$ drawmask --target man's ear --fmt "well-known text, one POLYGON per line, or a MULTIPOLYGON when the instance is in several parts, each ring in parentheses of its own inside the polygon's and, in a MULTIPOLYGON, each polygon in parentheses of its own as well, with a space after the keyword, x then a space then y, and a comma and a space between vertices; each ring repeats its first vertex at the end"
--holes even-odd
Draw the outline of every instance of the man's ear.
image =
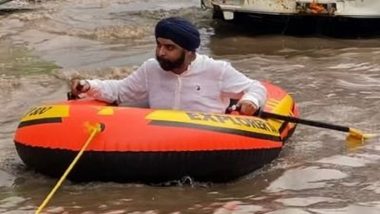
POLYGON ((195 55, 195 51, 190 51, 185 49, 185 52, 188 57, 194 56, 195 55))

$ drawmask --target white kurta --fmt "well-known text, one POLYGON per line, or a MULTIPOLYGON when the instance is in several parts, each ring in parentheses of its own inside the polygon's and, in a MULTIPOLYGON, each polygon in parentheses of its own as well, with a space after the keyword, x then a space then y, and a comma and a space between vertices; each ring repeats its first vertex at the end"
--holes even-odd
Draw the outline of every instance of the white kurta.
POLYGON ((204 55, 197 54, 195 60, 189 65, 188 70, 179 75, 172 72, 164 71, 160 66, 156 59, 150 59, 145 62, 137 70, 127 77, 121 80, 88 80, 90 85, 90 89, 87 94, 99 100, 110 102, 124 103, 128 104, 143 103, 148 103, 150 108, 159 109, 177 109, 191 111, 212 112, 223 113, 228 106, 231 99, 249 100, 261 107, 265 103, 266 97, 266 89, 259 81, 250 79, 232 67, 230 63, 220 60, 216 60, 204 55))

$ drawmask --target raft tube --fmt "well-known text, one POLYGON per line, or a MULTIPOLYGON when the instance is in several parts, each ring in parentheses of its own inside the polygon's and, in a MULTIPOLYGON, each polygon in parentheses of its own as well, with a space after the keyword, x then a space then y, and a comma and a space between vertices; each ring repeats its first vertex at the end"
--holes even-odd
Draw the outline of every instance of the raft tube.
MULTIPOLYGON (((252 116, 248 116, 140 108, 116 106, 110 106, 102 102, 91 100, 75 100, 35 106, 31 108, 22 118, 16 131, 14 140, 17 151, 20 157, 27 166, 43 174, 55 177, 60 177, 84 145, 90 134, 89 126, 100 123, 104 126, 104 130, 95 136, 75 167, 68 176, 69 180, 78 181, 155 182, 175 181, 188 176, 196 181, 223 182, 234 180, 255 170, 270 162, 278 156, 284 145, 285 140, 290 137, 295 128, 295 124, 252 116)), ((263 83, 268 90, 268 98, 264 110, 270 112, 286 115, 297 116, 298 112, 293 99, 283 90, 278 87, 268 83, 263 83)))

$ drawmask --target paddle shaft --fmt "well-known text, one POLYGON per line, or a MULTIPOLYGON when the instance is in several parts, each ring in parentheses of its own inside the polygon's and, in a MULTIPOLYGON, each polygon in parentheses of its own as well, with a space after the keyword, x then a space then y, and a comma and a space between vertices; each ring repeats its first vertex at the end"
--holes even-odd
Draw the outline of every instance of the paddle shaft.
POLYGON ((350 132, 350 128, 345 126, 336 125, 323 122, 316 121, 304 119, 302 119, 295 117, 281 115, 263 111, 259 113, 261 117, 276 119, 293 123, 297 123, 311 126, 329 129, 335 130, 343 132, 350 132))

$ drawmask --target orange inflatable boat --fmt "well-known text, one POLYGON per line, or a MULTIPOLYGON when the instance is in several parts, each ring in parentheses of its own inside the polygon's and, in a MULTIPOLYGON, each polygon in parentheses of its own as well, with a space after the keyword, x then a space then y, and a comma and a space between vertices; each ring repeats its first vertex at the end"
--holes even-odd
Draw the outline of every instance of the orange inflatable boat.
MULTIPOLYGON (((85 152, 70 174, 69 179, 77 181, 91 181, 95 180, 125 182, 161 182, 180 179, 187 176, 197 181, 203 181, 224 182, 238 178, 255 170, 270 162, 277 157, 283 146, 285 141, 295 129, 295 125, 287 122, 250 116, 242 116, 236 115, 149 109, 129 107, 111 106, 101 102, 90 100, 75 100, 37 106, 30 109, 22 118, 16 131, 14 140, 18 154, 26 165, 37 171, 50 176, 60 177, 81 149, 90 135, 89 128, 92 124, 99 123, 104 127, 103 131, 96 135, 90 143, 85 152)), ((268 92, 268 97, 264 111, 286 115, 298 116, 293 99, 284 91, 278 87, 264 82, 268 92)))

